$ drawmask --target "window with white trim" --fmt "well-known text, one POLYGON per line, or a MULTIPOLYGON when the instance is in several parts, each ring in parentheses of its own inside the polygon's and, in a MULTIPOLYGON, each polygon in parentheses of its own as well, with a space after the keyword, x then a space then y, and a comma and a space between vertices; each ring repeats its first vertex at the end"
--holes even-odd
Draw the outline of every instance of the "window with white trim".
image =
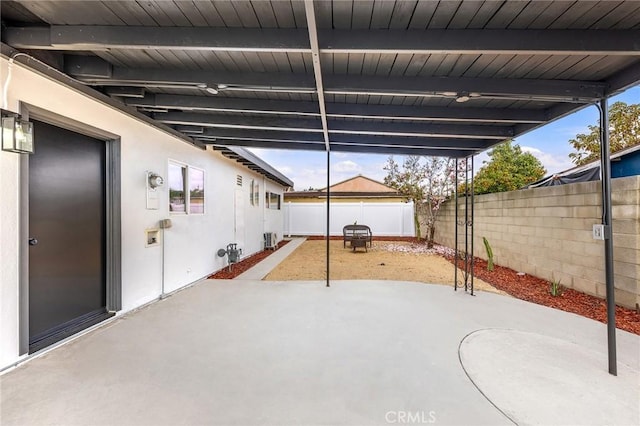
POLYGON ((260 191, 260 185, 256 183, 255 185, 254 192, 254 204, 255 206, 259 206, 259 202, 260 196, 259 197, 260 191))
POLYGON ((266 207, 269 209, 280 210, 281 208, 281 195, 276 193, 269 192, 265 192, 265 199, 266 207))
POLYGON ((170 160, 168 167, 169 197, 169 212, 175 214, 204 214, 205 210, 205 174, 204 170, 200 169, 170 160))
POLYGON ((186 186, 187 166, 173 162, 169 162, 168 172, 169 192, 169 211, 172 213, 186 213, 186 186))
POLYGON ((256 183, 254 179, 252 179, 250 185, 250 204, 253 206, 259 206, 259 184, 256 183))
POLYGON ((188 167, 189 175, 189 214, 204 214, 205 210, 204 174, 204 170, 191 167, 188 167))

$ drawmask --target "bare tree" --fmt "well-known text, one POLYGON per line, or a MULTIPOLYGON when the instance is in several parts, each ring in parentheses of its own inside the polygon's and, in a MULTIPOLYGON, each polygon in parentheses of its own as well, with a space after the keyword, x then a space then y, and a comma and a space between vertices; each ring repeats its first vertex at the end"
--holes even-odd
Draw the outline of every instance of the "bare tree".
POLYGON ((419 217, 425 217, 427 226, 426 237, 428 247, 432 247, 434 242, 435 228, 436 221, 442 204, 454 189, 455 171, 455 160, 438 157, 406 156, 401 167, 391 155, 384 168, 387 172, 384 183, 396 189, 414 203, 414 219, 417 239, 422 237, 419 217))

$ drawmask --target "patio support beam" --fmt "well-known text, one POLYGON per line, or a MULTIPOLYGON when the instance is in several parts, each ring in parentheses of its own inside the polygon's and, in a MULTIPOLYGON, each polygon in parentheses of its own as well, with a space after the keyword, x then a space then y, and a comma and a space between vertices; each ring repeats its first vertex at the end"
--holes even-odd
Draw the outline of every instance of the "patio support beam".
MULTIPOLYGON (((469 155, 469 150, 444 149, 436 147, 391 146, 378 146, 356 145, 335 143, 331 142, 331 151, 336 152, 348 152, 355 153, 413 155, 434 156, 460 158, 469 155)), ((323 142, 317 142, 299 141, 295 142, 287 141, 267 141, 252 139, 235 138, 231 139, 210 137, 199 135, 192 135, 196 140, 203 144, 215 145, 233 147, 255 147, 269 149, 289 149, 315 151, 325 151, 326 148, 323 142)))
POLYGON ((111 96, 117 96, 125 98, 144 98, 145 94, 144 88, 140 87, 130 87, 110 86, 105 89, 105 93, 111 96))
POLYGON ((576 104, 566 103, 560 103, 544 111, 546 119, 545 123, 522 123, 514 125, 514 131, 516 135, 520 136, 542 126, 574 113, 591 105, 592 104, 585 104, 581 106, 577 106, 576 104))
POLYGON ((329 253, 330 245, 330 155, 331 150, 324 95, 324 88, 318 41, 318 33, 313 0, 305 0, 305 11, 308 29, 309 41, 311 46, 313 66, 316 83, 318 102, 321 117, 325 146, 326 144, 327 162, 327 182, 326 191, 327 195, 326 218, 327 235, 326 246, 326 286, 330 288, 330 257, 329 253))
MULTIPOLYGON (((546 122, 546 114, 544 110, 530 109, 484 108, 447 106, 447 108, 422 106, 384 105, 373 105, 334 103, 327 102, 326 109, 328 118, 351 118, 405 120, 440 121, 445 122, 504 123, 532 123, 539 124, 546 122)), ((200 111, 246 112, 260 114, 284 114, 306 116, 320 116, 318 103, 313 101, 289 101, 240 98, 223 98, 212 96, 204 96, 161 94, 147 94, 142 98, 124 99, 127 105, 137 107, 157 107, 161 108, 200 111)), ((575 104, 568 104, 571 108, 575 108, 575 104)))
POLYGON ((640 81, 640 62, 636 62, 636 63, 624 69, 613 76, 607 81, 608 87, 606 92, 607 98, 629 88, 636 84, 640 81))
POLYGON ((612 212, 611 199, 611 172, 608 111, 608 103, 606 97, 600 101, 599 107, 600 113, 600 124, 601 142, 600 146, 601 164, 602 202, 603 207, 602 216, 602 225, 604 225, 604 247, 607 317, 608 359, 608 370, 611 375, 617 376, 616 332, 615 313, 615 288, 614 279, 613 246, 612 212))
MULTIPOLYGON (((445 149, 437 147, 402 146, 366 145, 344 144, 331 142, 331 150, 337 152, 368 153, 414 155, 433 156, 452 157, 452 158, 465 156, 474 151, 458 149, 445 149)), ((288 149, 299 150, 322 151, 327 150, 322 142, 265 140, 241 138, 216 138, 199 135, 191 136, 204 144, 245 147, 255 147, 269 149, 288 149)))
POLYGON ((486 149, 496 141, 492 139, 470 138, 427 137, 386 136, 375 135, 349 134, 331 134, 331 144, 354 145, 360 145, 398 147, 435 148, 446 150, 446 149, 465 150, 477 151, 486 149))
POLYGON ((195 126, 187 126, 177 125, 179 126, 174 126, 174 129, 179 132, 187 134, 199 135, 203 134, 205 130, 203 127, 195 126))
POLYGON ((202 134, 203 136, 211 138, 228 139, 239 139, 272 141, 293 142, 324 143, 324 138, 321 132, 316 132, 285 131, 277 130, 265 130, 247 129, 225 128, 204 128, 202 134))
POLYGON ((231 115, 200 113, 195 112, 169 112, 165 113, 157 113, 153 115, 154 119, 160 122, 169 124, 180 125, 201 126, 207 128, 227 128, 284 131, 310 132, 323 133, 321 122, 316 118, 285 118, 264 116, 258 117, 248 117, 237 115, 231 115))
POLYGON ((291 149, 313 151, 325 151, 326 149, 324 143, 305 142, 304 141, 296 142, 274 141, 262 141, 254 139, 231 139, 211 138, 199 135, 194 135, 193 137, 204 144, 227 146, 246 147, 273 149, 291 149))
POLYGON ((331 145, 331 150, 335 152, 369 153, 375 154, 404 155, 438 156, 440 157, 461 158, 470 155, 469 151, 459 150, 453 150, 433 148, 412 147, 398 146, 391 147, 387 146, 374 146, 356 145, 336 144, 332 142, 331 145))
POLYGON ((323 53, 373 53, 380 54, 391 53, 420 54, 520 54, 568 55, 640 55, 640 43, 637 30, 557 30, 469 29, 427 30, 403 30, 333 30, 320 33, 323 53))
POLYGON ((485 99, 511 99, 534 100, 562 102, 593 101, 601 98, 607 86, 606 83, 590 81, 533 79, 501 79, 470 77, 430 77, 337 75, 333 74, 325 77, 326 93, 337 94, 354 94, 369 95, 447 97, 449 93, 478 93, 485 99))
MULTIPOLYGON (((608 83, 591 81, 534 79, 503 79, 460 77, 420 77, 341 75, 332 74, 321 76, 323 94, 351 94, 393 96, 439 97, 455 98, 456 93, 478 93, 485 99, 507 99, 536 100, 548 102, 593 102, 603 97, 608 83)), ((89 84, 107 86, 170 87, 177 87, 198 89, 215 88, 224 85, 224 90, 233 91, 282 91, 300 93, 316 93, 315 71, 313 76, 305 74, 245 72, 241 73, 196 70, 129 68, 113 66, 97 58, 66 55, 65 60, 65 72, 89 84)))
POLYGON ((307 30, 301 29, 221 28, 211 27, 160 27, 138 26, 96 26, 74 25, 53 25, 34 27, 8 27, 5 33, 6 43, 17 48, 52 50, 80 51, 84 50, 105 51, 112 49, 135 50, 151 49, 160 50, 186 50, 252 52, 310 52, 307 30))
MULTIPOLYGON (((490 29, 370 30, 314 30, 319 40, 318 46, 321 53, 366 53, 383 54, 387 53, 426 54, 515 54, 572 55, 640 55, 640 44, 636 30, 539 30, 490 29)), ((212 51, 255 52, 309 52, 314 49, 310 46, 307 31, 299 29, 270 29, 248 28, 106 26, 67 25, 53 25, 32 27, 10 27, 5 30, 6 43, 18 48, 49 50, 98 50, 119 49, 137 50, 148 49, 165 50, 170 49, 212 51)))
POLYGON ((312 101, 292 101, 270 100, 206 96, 159 94, 147 94, 144 98, 136 99, 126 99, 125 103, 130 106, 137 107, 157 107, 187 111, 236 112, 263 114, 283 114, 305 116, 320 116, 318 102, 312 101))
MULTIPOLYGON (((352 134, 333 134, 330 142, 334 144, 353 145, 386 146, 392 147, 397 146, 462 150, 476 151, 485 149, 491 145, 493 140, 489 139, 451 138, 418 138, 383 136, 375 136, 352 134)), ((305 132, 224 128, 208 128, 179 126, 175 129, 199 137, 205 137, 211 139, 233 139, 263 141, 313 143, 324 143, 323 134, 316 132, 305 132)))
POLYGON ((83 56, 65 55, 64 64, 65 72, 89 84, 105 86, 167 87, 186 87, 199 88, 204 91, 207 87, 216 88, 220 85, 235 86, 241 86, 246 89, 256 90, 260 89, 274 91, 285 89, 291 91, 316 92, 313 77, 306 74, 264 73, 238 73, 223 71, 212 71, 159 68, 127 68, 115 66, 99 58, 83 56))
POLYGON ((327 144, 329 138, 328 133, 334 134, 375 135, 415 137, 439 137, 448 138, 491 139, 502 140, 512 137, 514 133, 512 126, 499 126, 456 124, 434 124, 426 122, 394 122, 390 123, 376 122, 372 120, 353 122, 338 120, 326 120, 322 122, 316 118, 285 118, 264 116, 250 117, 190 112, 154 113, 153 118, 159 122, 175 125, 187 125, 217 128, 228 128, 323 133, 327 144))
POLYGON ((330 133, 360 134, 397 136, 420 137, 474 138, 503 140, 514 136, 513 128, 510 126, 497 126, 462 124, 453 124, 409 123, 403 122, 391 123, 367 121, 357 122, 331 120, 330 125, 330 133))
POLYGON ((361 118, 399 120, 417 120, 451 122, 500 123, 545 123, 544 110, 523 109, 519 110, 502 108, 482 108, 447 106, 446 108, 421 106, 384 105, 371 105, 336 103, 328 103, 327 108, 329 117, 361 118))

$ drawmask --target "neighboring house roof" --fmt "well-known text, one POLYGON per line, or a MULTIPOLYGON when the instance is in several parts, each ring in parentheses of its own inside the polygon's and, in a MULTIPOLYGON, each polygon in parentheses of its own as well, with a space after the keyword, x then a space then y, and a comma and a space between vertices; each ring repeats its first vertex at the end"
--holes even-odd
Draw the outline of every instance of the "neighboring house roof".
POLYGON ((244 165, 250 169, 286 187, 293 187, 295 183, 269 164, 245 148, 239 147, 231 147, 215 145, 214 144, 213 149, 221 152, 221 154, 228 158, 233 159, 244 165))
MULTIPOLYGON (((380 182, 362 175, 358 175, 330 186, 330 194, 332 198, 388 198, 392 198, 403 197, 403 195, 396 190, 380 182)), ((307 191, 294 191, 284 192, 285 199, 300 198, 319 198, 326 197, 326 187, 319 190, 307 191)))
MULTIPOLYGON (((353 192, 376 193, 391 193, 398 194, 397 190, 380 182, 362 175, 358 175, 330 186, 331 192, 353 192)), ((326 191, 326 188, 323 188, 319 191, 326 191)))
MULTIPOLYGON (((331 191, 331 199, 344 197, 353 198, 400 198, 404 197, 402 194, 396 193, 362 192, 337 192, 331 191)), ((284 193, 284 199, 301 198, 322 198, 327 196, 326 191, 290 191, 284 193)))
MULTIPOLYGON (((532 188, 548 186, 554 186, 579 182, 595 181, 600 179, 600 159, 587 164, 569 169, 547 176, 533 183, 526 186, 525 188, 532 188)), ((611 155, 612 165, 612 178, 619 177, 630 176, 636 174, 640 174, 640 159, 636 158, 640 155, 640 144, 638 144, 617 152, 611 155), (639 164, 635 169, 634 173, 627 170, 618 169, 616 162, 621 162, 628 158, 631 160, 632 156, 639 164)))

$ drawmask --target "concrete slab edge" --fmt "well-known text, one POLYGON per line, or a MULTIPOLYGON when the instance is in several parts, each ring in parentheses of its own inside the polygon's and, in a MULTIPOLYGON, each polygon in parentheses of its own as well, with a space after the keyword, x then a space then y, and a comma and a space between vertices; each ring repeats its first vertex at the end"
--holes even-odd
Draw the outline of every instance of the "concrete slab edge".
POLYGON ((499 412, 507 419, 515 425, 518 425, 518 423, 506 413, 491 400, 482 390, 479 386, 473 379, 467 370, 462 360, 461 348, 466 339, 478 332, 493 329, 491 328, 484 328, 475 330, 467 334, 460 340, 457 351, 458 355, 459 364, 461 365, 462 369, 469 380, 481 395, 499 412))
POLYGON ((271 255, 241 274, 234 279, 238 280, 262 280, 267 275, 279 264, 302 244, 306 241, 306 238, 294 238, 289 239, 289 243, 277 250, 271 255))

